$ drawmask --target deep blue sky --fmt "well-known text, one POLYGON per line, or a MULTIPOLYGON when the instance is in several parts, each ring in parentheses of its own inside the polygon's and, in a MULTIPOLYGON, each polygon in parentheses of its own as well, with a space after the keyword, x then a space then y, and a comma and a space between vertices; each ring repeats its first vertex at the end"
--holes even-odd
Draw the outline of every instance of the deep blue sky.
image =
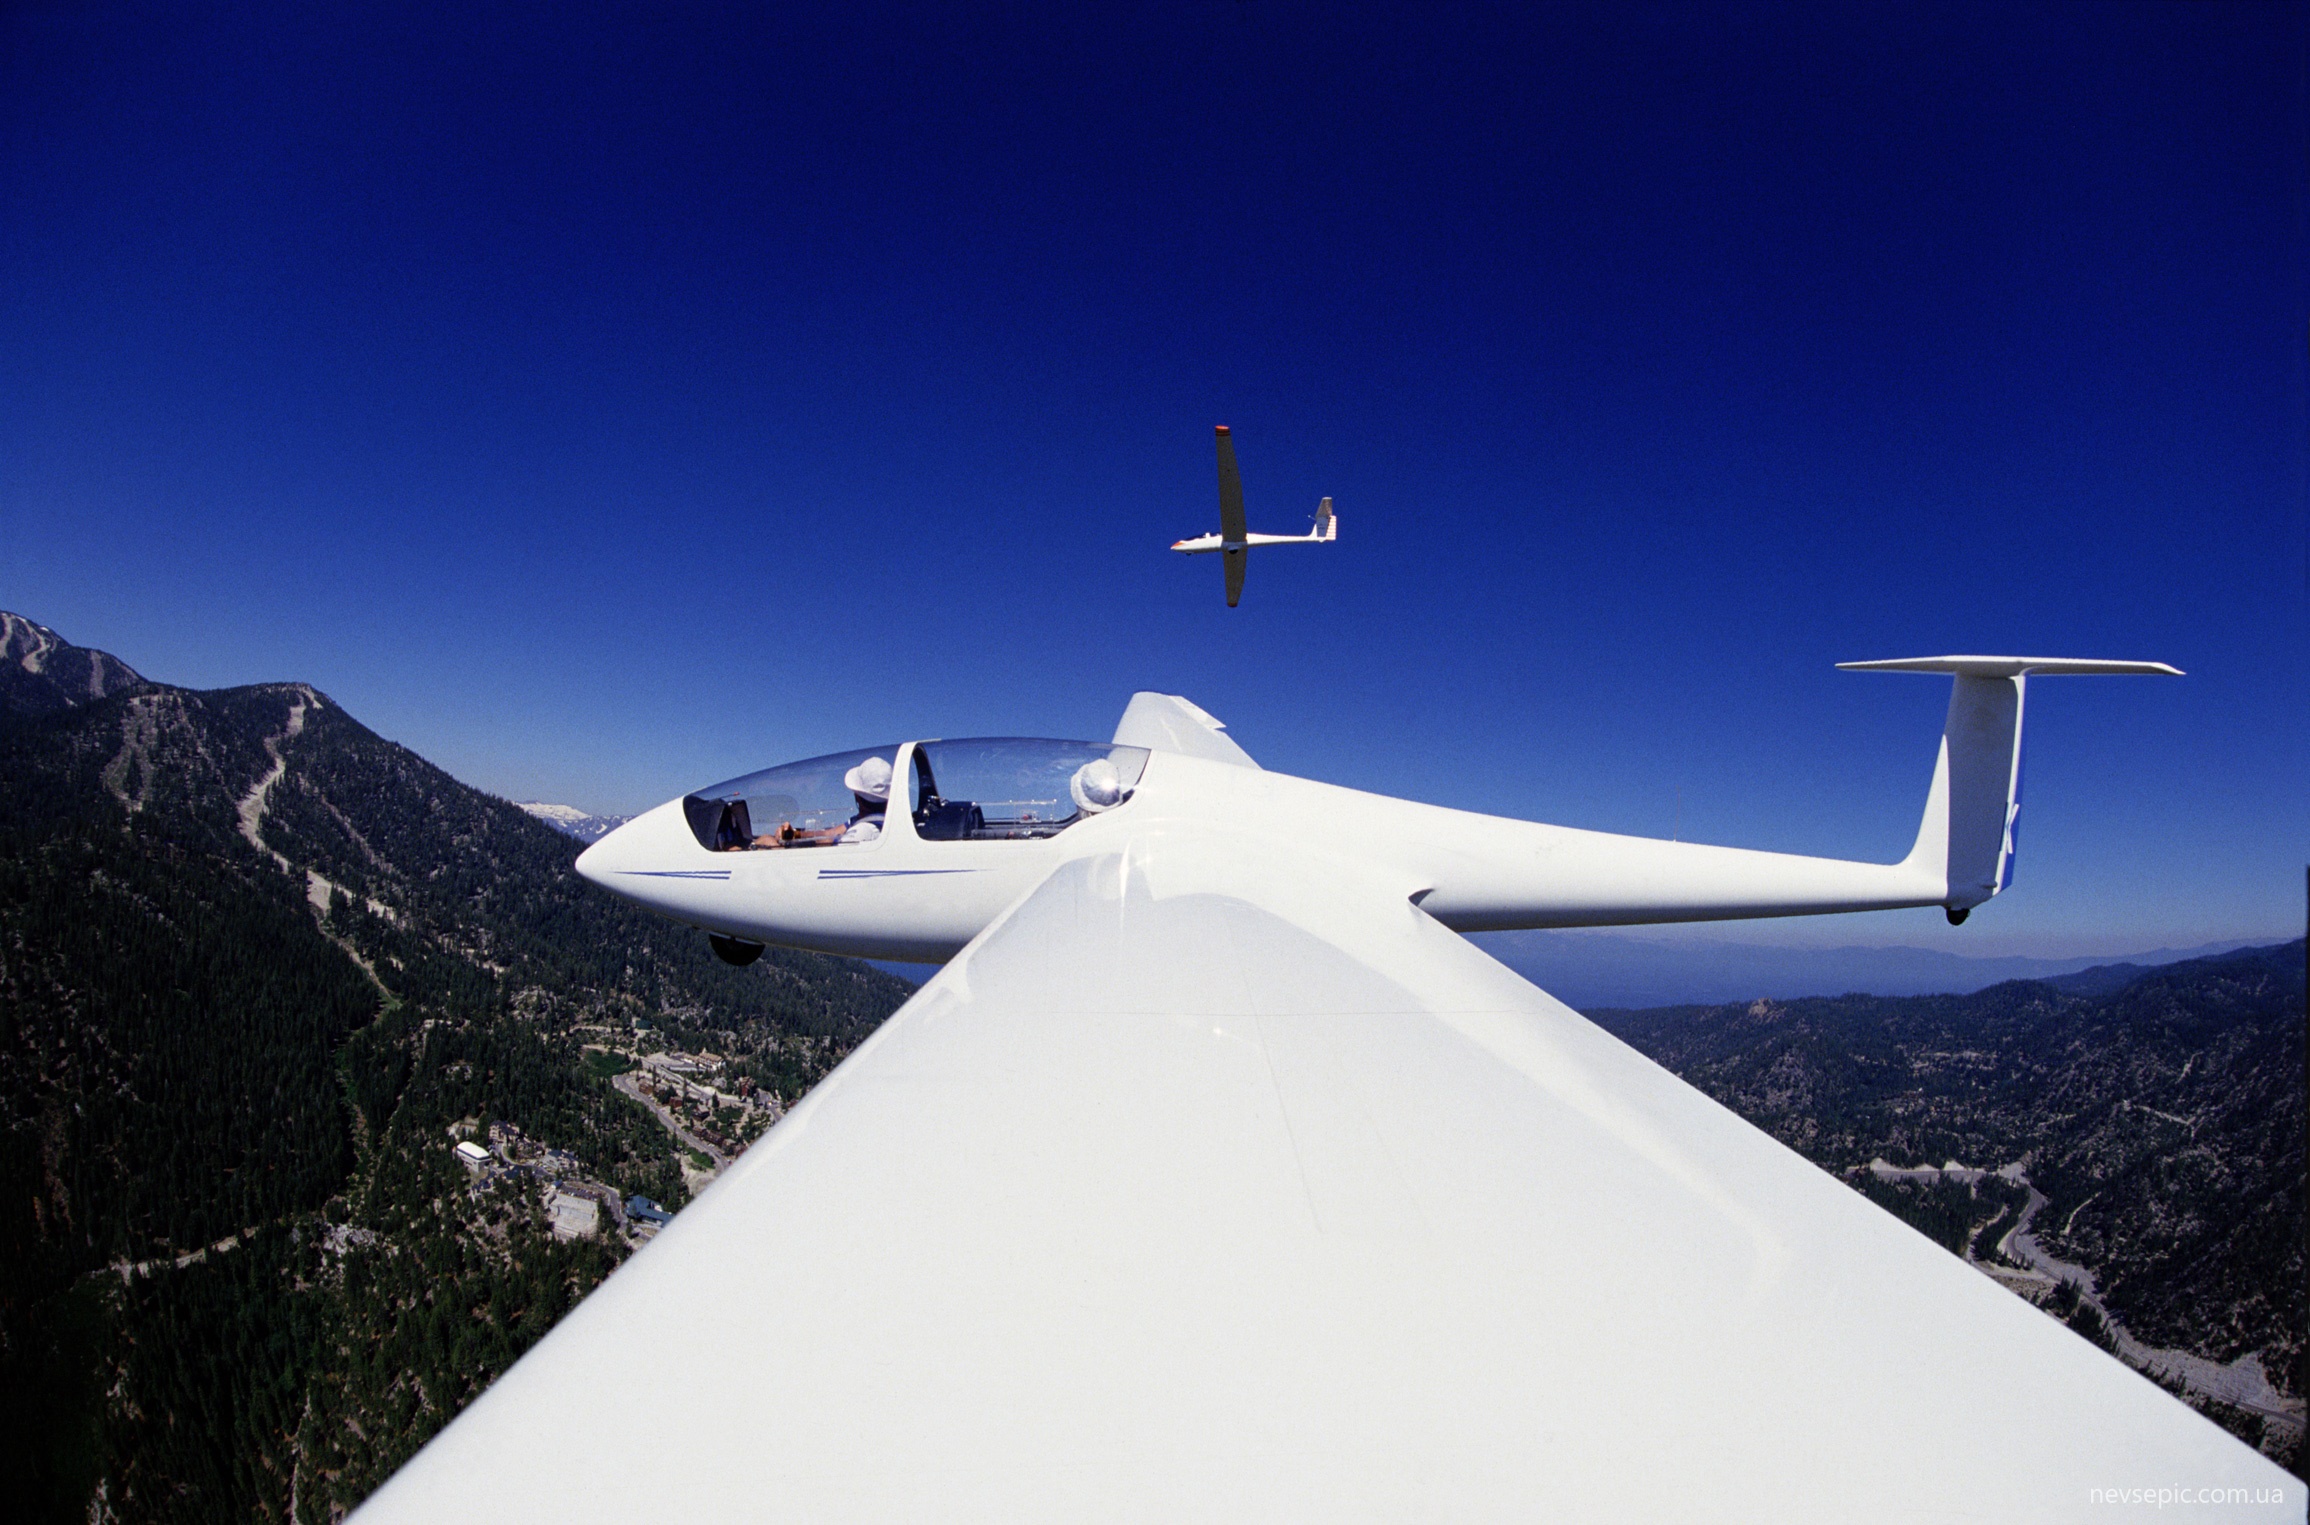
POLYGON ((17 3, 0 14, 0 603, 179 684, 311 679, 371 725, 491 791, 623 811, 770 761, 914 734, 1105 734, 1135 687, 1188 693, 1270 766, 1363 787, 1570 824, 1840 855, 1896 857, 1912 836, 1946 694, 1940 680, 1836 674, 1837 659, 2004 650, 2175 661, 2187 681, 2043 681, 2032 690, 2030 804, 2015 889, 1954 934, 1931 911, 1799 929, 1797 936, 2004 952, 2136 947, 2299 931, 2310 824, 2305 581, 2304 10, 2280 5, 1434 7, 1356 12, 1242 4, 871 11, 834 20, 682 6, 137 8, 17 3), (1254 528, 1293 531, 1327 492, 1343 514, 1337 547, 1255 556, 1242 608, 1223 607, 1218 566, 1162 547, 1216 525, 1210 426, 1236 429, 1254 528))

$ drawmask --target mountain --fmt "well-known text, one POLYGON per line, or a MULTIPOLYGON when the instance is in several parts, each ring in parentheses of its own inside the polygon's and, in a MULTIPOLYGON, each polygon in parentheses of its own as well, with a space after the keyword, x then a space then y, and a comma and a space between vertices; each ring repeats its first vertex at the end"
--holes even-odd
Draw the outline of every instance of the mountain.
POLYGON ((331 1518, 359 1500, 628 1254, 632 1234, 555 1231, 573 1190, 610 1204, 636 1192, 678 1207, 708 1159, 647 1106, 617 1050, 712 1052, 729 1091, 796 1099, 910 993, 903 983, 851 961, 773 950, 745 971, 718 962, 697 934, 624 906, 574 874, 570 839, 370 732, 314 687, 293 683, 199 693, 157 684, 15 620, 9 638, 41 657, 0 721, 0 1452, 18 1518, 331 1518), (481 1169, 461 1164, 453 1145, 485 1136, 500 1153, 481 1169))
MULTIPOLYGON (((1768 998, 1778 1000, 1856 992, 1892 996, 1974 992, 2014 979, 2050 979, 2121 962, 2106 955, 2065 959, 1969 956, 1915 947, 1798 948, 1695 937, 1662 938, 1582 930, 1476 934, 1473 940, 1496 958, 1573 1007, 1641 1008, 1768 998)), ((2188 948, 2148 950, 2125 955, 2122 962, 2141 968, 2227 951, 2245 944, 2242 939, 2188 948)))
POLYGON ((2219 1417, 2281 1456, 2300 1446, 2304 1295, 2304 943, 2299 941, 2134 971, 2092 970, 2071 982, 2016 981, 1971 994, 1899 998, 1860 996, 1588 1013, 1596 1021, 1695 1086, 1949 1245, 2196 1394, 2219 1417), (2030 1222, 2040 1275, 2003 1240, 2031 1192, 2041 1196, 2030 1222))
POLYGON ((127 665, 105 652, 74 646, 48 628, 11 613, 0 611, 0 719, 48 714, 143 686, 145 680, 127 665))
POLYGON ((516 802, 516 808, 573 838, 590 844, 630 820, 629 816, 597 816, 566 805, 542 802, 516 802))
MULTIPOLYGON (((2160 960, 2151 954, 2139 962, 2132 961, 2095 965, 2074 972, 2044 976, 2042 982, 2068 994, 2085 997, 2097 997, 2115 994, 2147 975, 2159 962, 2181 962, 2181 959, 2160 960)), ((2207 950, 2208 954, 2230 950, 2207 950)))

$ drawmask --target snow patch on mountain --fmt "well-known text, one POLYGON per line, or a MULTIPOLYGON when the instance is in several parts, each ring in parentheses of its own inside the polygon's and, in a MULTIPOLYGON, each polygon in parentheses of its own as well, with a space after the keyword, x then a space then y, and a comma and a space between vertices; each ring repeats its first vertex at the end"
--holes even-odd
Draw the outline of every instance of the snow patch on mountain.
POLYGON ((597 816, 567 805, 547 802, 514 802, 518 808, 569 836, 589 843, 598 840, 632 818, 624 816, 597 816))

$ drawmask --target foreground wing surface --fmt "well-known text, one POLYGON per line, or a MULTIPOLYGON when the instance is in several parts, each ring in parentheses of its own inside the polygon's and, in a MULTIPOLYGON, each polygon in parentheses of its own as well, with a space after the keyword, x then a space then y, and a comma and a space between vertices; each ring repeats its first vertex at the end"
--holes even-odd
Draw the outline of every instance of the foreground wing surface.
POLYGON ((2300 1485, 2130 1371, 1480 953, 1363 869, 1190 834, 1065 864, 947 967, 822 1086, 378 1493, 362 1521, 1454 1519, 2053 1519, 2106 1517, 2091 1488, 2300 1485))

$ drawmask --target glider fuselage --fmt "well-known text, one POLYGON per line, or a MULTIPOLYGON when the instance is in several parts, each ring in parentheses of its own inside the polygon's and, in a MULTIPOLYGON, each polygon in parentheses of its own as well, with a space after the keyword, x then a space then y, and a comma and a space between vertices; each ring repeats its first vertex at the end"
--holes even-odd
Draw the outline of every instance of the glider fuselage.
MULTIPOLYGON (((663 914, 730 937, 864 957, 940 962, 952 956, 1062 863, 1179 835, 1224 841, 1255 859, 1269 843, 1299 860, 1328 860, 1362 881, 1379 876, 1447 926, 1460 931, 1650 923, 1937 905, 1947 893, 1943 877, 1918 863, 1864 864, 1600 833, 1455 810, 1176 753, 1153 751, 1125 801, 1035 839, 931 840, 918 831, 919 810, 892 807, 877 840, 834 846, 713 850, 700 841, 683 798, 656 807, 587 849, 577 866, 591 880, 663 914)), ((896 776, 910 776, 916 743, 896 747, 896 776)))

